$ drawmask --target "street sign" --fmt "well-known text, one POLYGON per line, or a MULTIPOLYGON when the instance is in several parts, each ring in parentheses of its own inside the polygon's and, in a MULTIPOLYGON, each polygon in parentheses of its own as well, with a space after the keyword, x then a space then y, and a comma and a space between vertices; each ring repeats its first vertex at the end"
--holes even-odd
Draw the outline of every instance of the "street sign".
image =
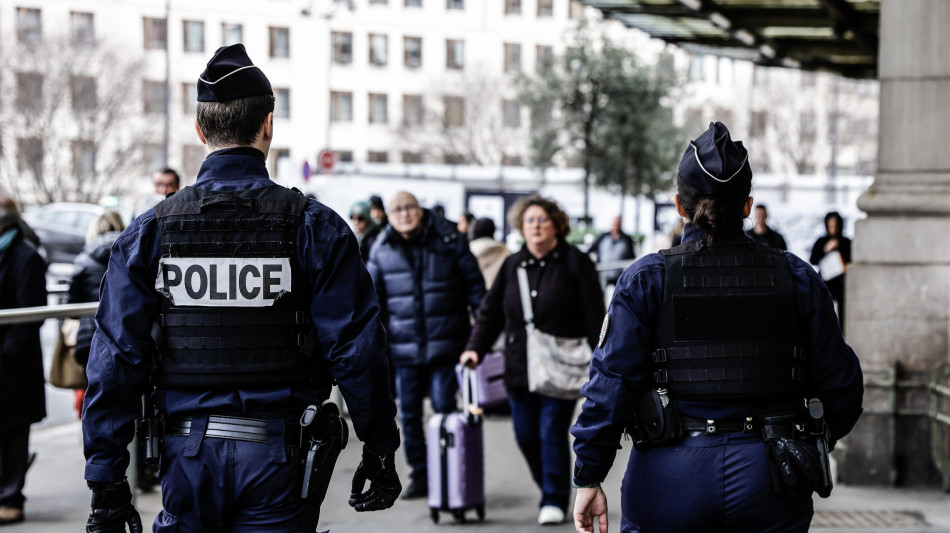
POLYGON ((303 177, 304 183, 308 181, 312 174, 311 165, 310 167, 309 161, 305 161, 303 165, 302 174, 303 172, 303 177))
POLYGON ((324 172, 328 172, 332 171, 335 161, 335 157, 333 152, 325 149, 321 151, 318 157, 318 162, 320 169, 324 172))

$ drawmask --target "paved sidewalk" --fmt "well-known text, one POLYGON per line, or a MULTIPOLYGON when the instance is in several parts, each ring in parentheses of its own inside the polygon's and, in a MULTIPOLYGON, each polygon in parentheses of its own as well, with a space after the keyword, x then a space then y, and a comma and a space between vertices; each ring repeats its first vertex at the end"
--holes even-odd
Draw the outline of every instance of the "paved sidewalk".
MULTIPOLYGON (((465 531, 490 533, 511 532, 573 532, 572 524, 542 528, 535 523, 539 494, 515 445, 509 418, 495 418, 485 421, 487 506, 485 523, 458 526, 444 513, 440 526, 431 522, 425 501, 400 501, 389 511, 357 514, 346 504, 351 477, 360 457, 361 444, 354 439, 341 457, 326 501, 323 506, 320 530, 330 529, 334 533, 378 532, 399 533, 441 531, 464 527, 465 531)), ((1 533, 74 533, 82 530, 88 513, 89 493, 82 478, 83 464, 81 436, 78 421, 57 426, 34 429, 30 447, 39 455, 27 479, 26 523, 0 528, 1 533)), ((816 499, 817 514, 811 531, 820 533, 853 532, 890 533, 950 533, 950 496, 938 490, 838 487, 828 500, 816 499)), ((617 463, 605 485, 611 509, 610 518, 611 531, 619 531, 619 491, 626 451, 620 450, 617 463)), ((137 495, 137 505, 146 523, 150 523, 161 508, 160 494, 153 493, 137 495)), ((397 455, 397 466, 403 474, 407 471, 401 453, 397 455)))

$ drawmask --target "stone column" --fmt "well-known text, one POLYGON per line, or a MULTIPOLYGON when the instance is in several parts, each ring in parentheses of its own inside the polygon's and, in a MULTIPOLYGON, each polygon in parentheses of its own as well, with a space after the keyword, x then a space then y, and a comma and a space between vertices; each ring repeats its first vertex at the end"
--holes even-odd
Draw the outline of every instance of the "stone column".
POLYGON ((857 223, 852 264, 847 273, 847 339, 860 358, 866 377, 865 413, 852 434, 845 440, 838 476, 843 483, 870 484, 933 485, 941 480, 931 458, 928 384, 935 365, 947 361, 950 344, 950 53, 950 2, 943 0, 883 0, 881 7, 881 33, 879 57, 880 99, 879 156, 877 177, 868 191, 858 199, 858 205, 869 217, 857 223))

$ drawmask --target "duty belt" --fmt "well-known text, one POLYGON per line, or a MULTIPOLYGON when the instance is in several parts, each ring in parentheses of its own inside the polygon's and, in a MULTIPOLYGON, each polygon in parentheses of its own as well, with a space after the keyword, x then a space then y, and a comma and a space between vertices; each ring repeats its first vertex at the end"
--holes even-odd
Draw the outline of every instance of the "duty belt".
MULTIPOLYGON (((204 437, 227 439, 259 443, 268 443, 268 419, 246 418, 216 415, 209 415, 204 437)), ((165 423, 165 436, 188 436, 191 431, 191 417, 173 417, 167 419, 165 423)), ((297 442, 299 438, 300 427, 296 424, 286 423, 284 438, 288 444, 297 442)))
POLYGON ((754 433, 760 431, 762 426, 761 421, 758 417, 747 417, 743 419, 729 419, 725 420, 705 419, 698 418, 685 415, 681 415, 684 431, 689 436, 712 435, 719 435, 733 433, 754 433))

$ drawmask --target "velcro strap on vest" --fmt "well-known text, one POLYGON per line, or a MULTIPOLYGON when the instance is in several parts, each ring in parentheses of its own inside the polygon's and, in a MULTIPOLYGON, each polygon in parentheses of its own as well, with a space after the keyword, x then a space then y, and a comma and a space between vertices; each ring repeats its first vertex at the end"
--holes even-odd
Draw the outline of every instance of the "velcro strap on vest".
POLYGON ((686 255, 681 258, 683 268, 713 268, 747 266, 755 266, 768 267, 772 265, 772 257, 766 255, 741 254, 737 255, 686 255))
MULTIPOLYGON (((158 324, 162 327, 198 327, 263 326, 286 325, 289 320, 286 313, 265 313, 216 314, 212 313, 176 313, 162 314, 158 316, 158 324)), ((300 325, 309 324, 305 313, 298 311, 293 313, 293 323, 300 325)))
POLYGON ((729 343, 717 346, 693 346, 662 348, 654 351, 651 357, 655 363, 664 363, 668 361, 706 359, 779 358, 790 357, 795 360, 803 361, 806 356, 806 351, 803 347, 783 345, 743 343, 729 343))
POLYGON ((301 334, 297 335, 289 335, 269 336, 265 335, 222 337, 167 337, 167 347, 172 350, 199 350, 203 349, 218 350, 256 349, 261 348, 282 348, 303 346, 306 335, 301 334))
POLYGON ((216 231, 231 232, 254 231, 295 231, 299 221, 297 217, 275 217, 271 219, 208 219, 168 220, 161 223, 161 231, 165 233, 198 232, 207 232, 216 231))
MULTIPOLYGON (((206 207, 209 203, 225 195, 214 195, 197 200, 189 201, 163 202, 160 209, 156 207, 156 215, 161 218, 178 215, 196 215, 202 213, 202 207, 206 207)), ((293 216, 299 215, 306 203, 306 199, 299 201, 292 202, 277 200, 255 200, 253 205, 255 212, 265 214, 283 214, 293 216)), ((242 199, 234 195, 226 195, 239 201, 242 199)))
POLYGON ((683 287, 688 288, 766 288, 775 287, 776 283, 773 275, 754 275, 748 274, 746 275, 712 276, 692 275, 687 275, 683 277, 683 287))
POLYGON ((294 243, 282 241, 254 241, 250 242, 204 242, 182 243, 162 243, 161 248, 162 257, 197 257, 220 256, 236 256, 240 257, 247 256, 256 257, 272 255, 278 257, 291 257, 294 252, 294 243))
POLYGON ((673 369, 661 369, 654 373, 654 380, 656 384, 661 385, 672 382, 679 383, 720 382, 726 381, 747 382, 753 381, 758 382, 774 381, 779 382, 802 382, 805 378, 804 369, 797 367, 790 367, 786 365, 773 365, 756 367, 730 368, 673 369))

